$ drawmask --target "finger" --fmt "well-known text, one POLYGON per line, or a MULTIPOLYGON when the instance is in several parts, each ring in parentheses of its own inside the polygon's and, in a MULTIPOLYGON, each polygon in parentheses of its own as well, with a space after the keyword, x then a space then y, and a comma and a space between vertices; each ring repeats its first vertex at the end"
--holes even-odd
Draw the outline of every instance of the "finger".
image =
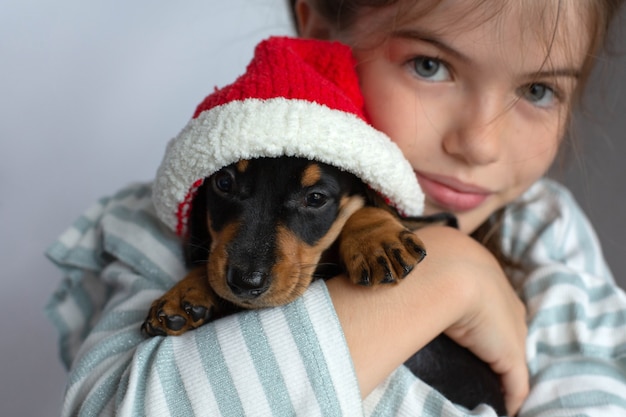
POLYGON ((528 370, 525 364, 522 366, 516 366, 509 371, 501 375, 505 398, 505 402, 508 414, 508 415, 513 416, 518 412, 527 396, 529 392, 529 381, 528 370))

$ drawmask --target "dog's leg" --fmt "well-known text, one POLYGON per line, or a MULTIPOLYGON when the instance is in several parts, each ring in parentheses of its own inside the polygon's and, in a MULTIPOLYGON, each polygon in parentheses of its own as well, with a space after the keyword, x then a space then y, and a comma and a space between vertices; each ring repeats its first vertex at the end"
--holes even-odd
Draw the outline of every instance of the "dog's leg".
POLYGON ((427 254, 423 244, 414 232, 405 227, 397 217, 387 210, 375 207, 365 207, 360 209, 349 218, 344 227, 339 238, 339 245, 340 257, 351 281, 357 284, 368 286, 391 283, 396 283, 408 275, 411 271, 427 254))
POLYGON ((160 298, 152 303, 148 316, 142 326, 142 330, 150 336, 163 335, 179 335, 195 328, 215 318, 219 300, 209 285, 206 274, 206 267, 202 266, 194 269, 160 298))

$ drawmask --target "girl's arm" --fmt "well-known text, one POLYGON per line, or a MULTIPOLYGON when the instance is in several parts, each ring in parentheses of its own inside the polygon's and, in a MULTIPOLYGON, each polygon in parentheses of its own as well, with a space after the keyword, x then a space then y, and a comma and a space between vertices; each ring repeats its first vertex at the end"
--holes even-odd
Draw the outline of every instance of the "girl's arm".
POLYGON ((418 232, 425 243, 428 254, 424 261, 399 285, 373 289, 355 287, 344 279, 333 279, 327 284, 348 343, 363 396, 367 395, 409 357, 443 331, 460 344, 470 349, 502 376, 508 410, 512 415, 518 410, 528 391, 528 377, 524 350, 526 333, 525 309, 493 256, 474 240, 456 230, 445 227, 429 227, 418 232))
POLYGON ((214 415, 238 416, 245 415, 361 415, 362 403, 349 354, 340 327, 323 283, 317 283, 299 300, 285 307, 241 313, 213 323, 179 337, 146 338, 139 330, 150 303, 185 272, 178 241, 167 233, 155 219, 150 201, 150 188, 138 186, 129 188, 91 209, 49 249, 48 255, 63 269, 67 278, 51 301, 47 310, 61 333, 61 351, 69 372, 62 415, 173 416, 214 415))

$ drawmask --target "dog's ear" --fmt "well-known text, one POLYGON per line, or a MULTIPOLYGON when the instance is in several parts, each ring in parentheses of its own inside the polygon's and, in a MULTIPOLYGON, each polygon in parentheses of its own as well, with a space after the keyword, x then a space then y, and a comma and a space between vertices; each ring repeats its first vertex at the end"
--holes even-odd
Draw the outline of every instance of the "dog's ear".
POLYGON ((197 266, 206 263, 208 258, 211 241, 210 234, 208 228, 207 195, 207 189, 209 181, 205 180, 198 190, 192 202, 191 209, 188 221, 188 235, 184 241, 183 248, 186 265, 189 267, 197 266))
POLYGON ((446 212, 441 212, 426 216, 407 217, 400 214, 395 207, 389 206, 383 197, 369 187, 365 187, 365 193, 368 200, 369 204, 375 207, 384 208, 393 213, 408 229, 415 230, 430 225, 437 225, 446 226, 459 229, 457 217, 452 213, 446 212))

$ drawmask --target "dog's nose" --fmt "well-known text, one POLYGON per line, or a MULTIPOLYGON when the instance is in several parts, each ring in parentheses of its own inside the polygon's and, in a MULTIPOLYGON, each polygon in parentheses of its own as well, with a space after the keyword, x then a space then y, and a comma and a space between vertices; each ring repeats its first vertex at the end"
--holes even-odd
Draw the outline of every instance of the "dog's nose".
POLYGON ((267 290, 269 286, 269 276, 267 273, 259 271, 245 272, 237 268, 228 268, 227 278, 227 282, 234 295, 239 297, 251 299, 259 296, 267 290))

